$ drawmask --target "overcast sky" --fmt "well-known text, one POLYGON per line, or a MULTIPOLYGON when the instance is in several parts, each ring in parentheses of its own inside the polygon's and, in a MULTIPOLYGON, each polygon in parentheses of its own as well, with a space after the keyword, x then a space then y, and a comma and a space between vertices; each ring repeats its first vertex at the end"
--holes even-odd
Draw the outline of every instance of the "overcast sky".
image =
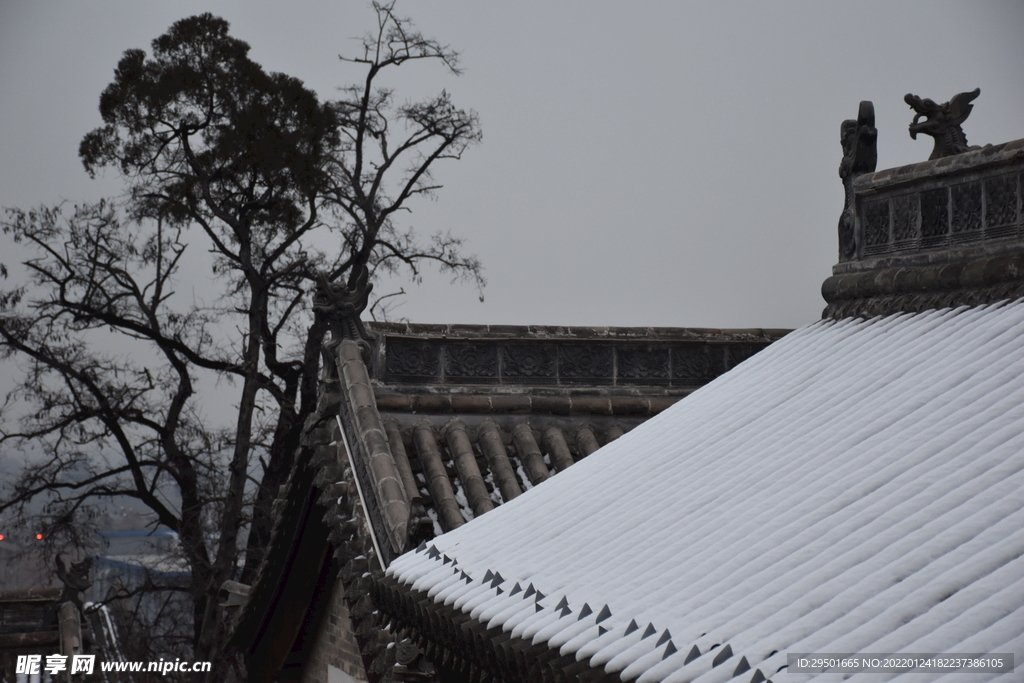
MULTIPOLYGON (((462 52, 463 77, 418 65, 393 83, 400 99, 447 88, 458 105, 479 112, 485 138, 462 159, 439 166, 435 177, 445 185, 435 201, 416 204, 407 219, 426 234, 443 229, 466 238, 487 269, 486 301, 478 302, 475 290, 432 274, 395 312, 415 322, 736 327, 794 327, 817 319, 824 305, 818 289, 837 258, 836 224, 842 207, 839 131, 842 119, 855 117, 860 99, 875 101, 880 169, 927 159, 932 139, 911 140, 906 129, 913 116, 902 97, 909 92, 944 102, 957 92, 982 89, 964 129, 971 144, 999 143, 1024 136, 1024 1, 962 2, 499 2, 418 0, 398 3, 423 31, 462 52)), ((0 0, 0 205, 19 206, 95 198, 120 191, 116 176, 90 181, 76 157, 82 135, 100 124, 97 101, 124 49, 145 48, 178 18, 208 10, 230 20, 233 35, 251 43, 251 56, 268 70, 296 75, 326 99, 360 74, 336 55, 353 53, 375 17, 364 2, 175 1, 103 0, 0 0)))

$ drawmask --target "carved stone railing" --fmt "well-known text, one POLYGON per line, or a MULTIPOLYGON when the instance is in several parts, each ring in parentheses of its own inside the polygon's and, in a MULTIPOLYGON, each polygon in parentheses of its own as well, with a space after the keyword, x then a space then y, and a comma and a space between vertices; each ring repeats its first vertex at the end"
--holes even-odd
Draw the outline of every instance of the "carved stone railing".
POLYGON ((1023 139, 920 163, 857 176, 853 181, 856 249, 851 258, 842 259, 833 271, 837 274, 901 265, 924 265, 984 255, 993 255, 1020 250, 1024 234, 1024 210, 1021 205, 1024 188, 1024 143, 1023 139))

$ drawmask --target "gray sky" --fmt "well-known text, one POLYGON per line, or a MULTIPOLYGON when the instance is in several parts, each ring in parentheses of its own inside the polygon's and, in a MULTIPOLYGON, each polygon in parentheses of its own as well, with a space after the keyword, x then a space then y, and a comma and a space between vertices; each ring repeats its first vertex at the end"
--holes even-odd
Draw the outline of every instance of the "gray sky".
MULTIPOLYGON (((816 320, 824 305, 818 289, 837 257, 836 225, 844 197, 837 170, 840 159, 839 130, 842 119, 855 117, 860 99, 874 100, 879 131, 879 169, 921 161, 931 153, 930 137, 912 141, 906 131, 913 114, 902 100, 907 91, 944 102, 957 92, 982 88, 965 130, 971 144, 999 143, 1024 136, 1024 2, 594 2, 419 0, 399 3, 399 13, 413 18, 421 30, 461 51, 465 75, 456 79, 438 68, 402 68, 402 80, 393 81, 400 99, 448 88, 458 105, 480 112, 485 139, 459 162, 439 165, 436 176, 445 186, 436 200, 415 204, 409 222, 426 233, 451 229, 483 260, 489 281, 484 304, 470 286, 451 286, 445 276, 432 275, 394 312, 415 322, 738 327, 792 327, 816 320)), ((360 74, 336 55, 353 54, 374 16, 363 2, 177 1, 169 4, 134 0, 0 0, 0 206, 97 198, 120 190, 116 177, 90 181, 76 157, 80 137, 100 123, 97 101, 124 49, 145 48, 179 18, 207 10, 222 15, 266 69, 296 75, 326 99, 360 74)))

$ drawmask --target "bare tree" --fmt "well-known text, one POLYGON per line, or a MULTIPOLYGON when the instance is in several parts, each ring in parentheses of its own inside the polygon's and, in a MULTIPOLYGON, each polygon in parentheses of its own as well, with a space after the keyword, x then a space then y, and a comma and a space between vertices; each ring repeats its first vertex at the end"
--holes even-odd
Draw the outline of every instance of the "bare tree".
POLYGON ((5 420, 0 443, 36 454, 0 505, 0 509, 31 515, 29 503, 43 499, 52 538, 69 539, 96 505, 123 495, 138 500, 178 535, 191 572, 195 656, 216 661, 222 638, 215 600, 220 584, 235 577, 244 556, 243 580, 253 575, 270 530, 270 500, 292 466, 304 420, 315 410, 320 352, 327 324, 310 313, 308 303, 316 285, 343 284, 364 302, 378 274, 408 269, 415 281, 427 262, 482 287, 481 266, 451 234, 438 234, 425 241, 395 220, 413 198, 439 189, 430 172, 439 159, 456 159, 481 136, 476 114, 454 106, 446 92, 422 102, 397 105, 390 90, 380 86, 382 74, 409 61, 434 61, 457 74, 457 54, 417 32, 388 5, 374 4, 378 26, 363 42, 361 56, 345 60, 366 69, 362 82, 344 89, 340 101, 321 102, 295 78, 267 72, 248 58, 249 45, 229 35, 227 22, 208 14, 182 19, 153 42, 151 57, 139 49, 126 51, 99 102, 104 125, 85 136, 79 153, 88 172, 113 167, 127 183, 124 197, 89 205, 8 211, 2 230, 28 251, 26 280, 0 293, 0 354, 25 370, 7 405, 27 406, 16 421, 5 420), (217 424, 197 387, 207 379, 233 382, 237 390, 231 423, 217 424), (211 272, 216 291, 196 293, 203 271, 211 272))

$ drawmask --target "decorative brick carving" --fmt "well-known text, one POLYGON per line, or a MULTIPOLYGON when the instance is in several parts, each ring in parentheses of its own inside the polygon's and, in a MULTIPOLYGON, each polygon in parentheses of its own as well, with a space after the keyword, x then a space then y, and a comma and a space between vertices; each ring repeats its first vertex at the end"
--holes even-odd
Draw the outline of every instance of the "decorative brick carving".
POLYGON ((862 270, 866 267, 844 261, 869 261, 884 256, 886 267, 898 261, 906 265, 923 263, 946 258, 935 254, 936 250, 951 248, 973 250, 982 246, 989 254, 1013 248, 1009 240, 1024 239, 1024 172, 1024 139, 962 152, 953 157, 857 176, 848 189, 855 212, 844 211, 844 221, 848 215, 855 215, 854 251, 840 257, 836 273, 862 270))
POLYGON ((557 356, 557 349, 551 345, 524 344, 504 346, 502 350, 502 376, 506 381, 518 383, 548 384, 556 382, 557 356))
POLYGON ((952 198, 952 218, 951 229, 954 234, 980 231, 982 224, 981 218, 982 210, 982 188, 979 182, 956 185, 951 188, 952 198))
POLYGON ((496 346, 475 344, 450 344, 444 348, 445 376, 448 381, 459 380, 471 383, 486 383, 498 381, 498 350, 496 346))
POLYGON ((727 350, 728 358, 728 366, 730 370, 754 355, 765 347, 762 345, 730 345, 727 350))
POLYGON ((944 188, 925 191, 920 194, 921 208, 921 232, 923 239, 948 235, 948 191, 944 188))
POLYGON ((873 246, 889 243, 889 205, 887 200, 883 199, 865 204, 864 210, 865 232, 865 246, 873 246))
POLYGON ((565 345, 558 348, 558 368, 560 379, 566 383, 591 382, 595 384, 611 384, 613 380, 613 351, 610 346, 600 345, 565 345))
POLYGON ((703 384, 709 381, 724 371, 724 355, 721 346, 707 345, 697 345, 674 348, 671 355, 673 383, 679 385, 703 384))
POLYGON ((919 217, 918 196, 914 194, 894 197, 892 203, 893 238, 896 242, 916 239, 919 235, 918 225, 919 217))
POLYGON ((1017 223, 1017 210, 1018 198, 1016 174, 1007 174, 987 179, 984 184, 985 204, 985 223, 987 228, 998 227, 1017 223))
POLYGON ((436 345, 417 341, 393 339, 388 341, 386 372, 387 378, 392 380, 421 381, 440 380, 440 349, 436 345))
POLYGON ((622 347, 617 351, 618 360, 617 373, 619 382, 626 384, 637 384, 656 385, 667 384, 670 376, 669 365, 669 352, 665 347, 651 346, 622 347))

